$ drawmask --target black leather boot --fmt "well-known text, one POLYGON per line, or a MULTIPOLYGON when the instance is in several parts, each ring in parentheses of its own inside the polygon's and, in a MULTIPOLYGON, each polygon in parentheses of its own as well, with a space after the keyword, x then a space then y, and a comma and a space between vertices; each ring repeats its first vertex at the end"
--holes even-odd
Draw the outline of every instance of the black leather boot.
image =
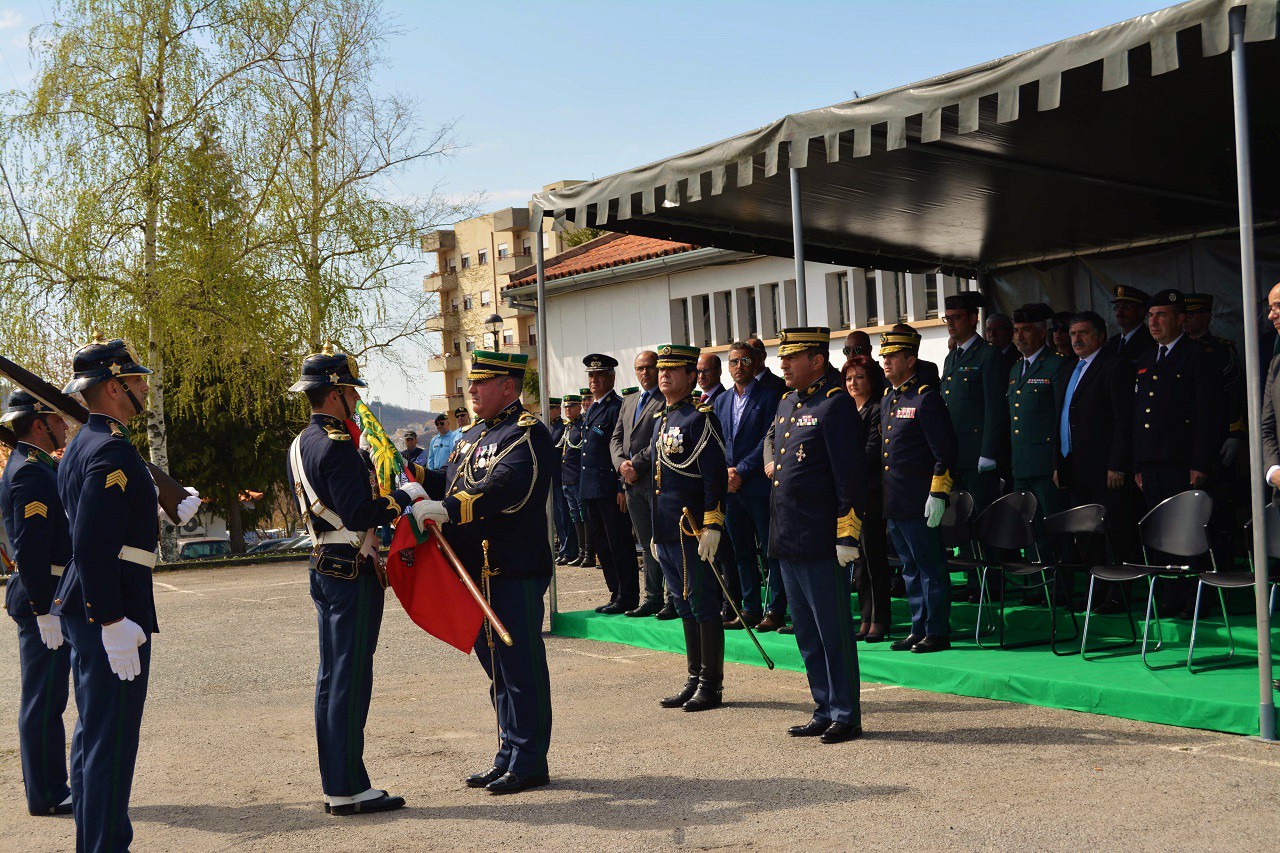
POLYGON ((686 651, 688 678, 682 689, 677 694, 660 699, 660 705, 665 708, 683 707, 694 695, 699 685, 699 680, 701 671, 702 651, 700 640, 699 624, 692 618, 682 620, 683 624, 686 651))
POLYGON ((718 616, 710 620, 698 624, 701 653, 701 668, 696 693, 682 706, 683 710, 691 712, 707 710, 720 706, 722 702, 723 672, 725 635, 723 623, 718 616))
POLYGON ((584 522, 572 522, 575 533, 576 550, 570 555, 566 554, 566 559, 561 563, 564 565, 577 565, 581 559, 583 554, 585 545, 584 540, 585 535, 584 528, 584 522))

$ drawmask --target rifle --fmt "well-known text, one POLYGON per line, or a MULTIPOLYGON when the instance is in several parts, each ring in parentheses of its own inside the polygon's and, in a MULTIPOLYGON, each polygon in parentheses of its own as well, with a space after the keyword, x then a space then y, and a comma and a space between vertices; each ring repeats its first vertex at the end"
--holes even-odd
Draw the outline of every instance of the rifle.
MULTIPOLYGON (((42 378, 0 355, 0 374, 46 405, 56 410, 65 417, 80 424, 86 423, 90 413, 83 405, 42 378)), ((144 460, 157 487, 161 506, 170 520, 178 519, 177 505, 189 495, 184 486, 151 462, 144 460)), ((11 430, 3 429, 0 433, 0 440, 12 447, 17 444, 11 430)))

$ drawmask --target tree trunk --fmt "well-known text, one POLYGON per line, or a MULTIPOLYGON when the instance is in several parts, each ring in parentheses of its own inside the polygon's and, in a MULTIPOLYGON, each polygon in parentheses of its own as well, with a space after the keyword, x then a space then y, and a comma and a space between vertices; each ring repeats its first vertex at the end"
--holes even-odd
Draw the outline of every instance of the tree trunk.
POLYGON ((224 508, 231 549, 233 554, 240 554, 245 553, 244 530, 238 493, 228 494, 224 508))

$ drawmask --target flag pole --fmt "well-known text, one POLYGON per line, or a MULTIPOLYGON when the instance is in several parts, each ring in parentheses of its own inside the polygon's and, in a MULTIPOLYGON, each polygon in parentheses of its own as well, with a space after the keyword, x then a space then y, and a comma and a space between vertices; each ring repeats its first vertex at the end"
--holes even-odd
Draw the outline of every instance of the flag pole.
POLYGON ((511 647, 513 643, 512 637, 479 590, 435 522, 427 521, 427 529, 432 535, 432 540, 443 554, 469 593, 481 609, 495 631, 506 646, 511 647))

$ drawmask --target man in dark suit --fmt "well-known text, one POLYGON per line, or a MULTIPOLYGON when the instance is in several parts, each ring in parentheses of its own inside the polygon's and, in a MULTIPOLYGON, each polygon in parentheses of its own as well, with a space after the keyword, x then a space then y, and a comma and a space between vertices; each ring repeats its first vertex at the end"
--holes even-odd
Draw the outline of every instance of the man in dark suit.
POLYGON ((657 388, 657 354, 649 349, 638 354, 633 364, 640 390, 624 397, 610 443, 613 464, 623 481, 627 508, 635 536, 643 551, 644 599, 638 606, 625 612, 630 617, 651 616, 663 607, 663 581, 661 568, 651 549, 652 537, 652 435, 654 427, 654 415, 662 409, 662 395, 657 388))
MULTIPOLYGON (((776 389, 779 395, 784 394, 787 390, 786 381, 780 376, 772 372, 767 366, 768 351, 761 338, 756 337, 747 338, 746 343, 752 348, 755 358, 753 365, 756 377, 766 386, 771 386, 776 389)), ((766 459, 770 458, 767 453, 766 459)))
MULTIPOLYGON (((1007 376, 1014 363, 1021 359, 1021 355, 1013 343, 1013 319, 1004 313, 992 313, 986 317, 984 328, 985 338, 995 350, 1003 376, 1007 376)), ((996 448, 997 452, 996 463, 997 493, 1007 492, 1012 483, 1010 433, 1006 427, 1002 432, 996 448), (1002 491, 1000 488, 1000 481, 1005 485, 1002 491)))
MULTIPOLYGON (((1263 458, 1262 463, 1266 469, 1266 480, 1273 489, 1280 489, 1280 430, 1277 426, 1276 401, 1280 394, 1280 353, 1270 360, 1265 383, 1261 423, 1261 432, 1263 448, 1263 458)), ((1267 317, 1280 334, 1280 282, 1271 289, 1268 298, 1269 311, 1267 317)))
POLYGON ((696 379, 697 388, 701 391, 699 405, 713 405, 716 398, 726 390, 722 382, 723 367, 720 357, 713 353, 702 353, 697 360, 696 379))
POLYGON ((1155 344, 1144 322, 1144 317, 1150 298, 1145 292, 1127 285, 1117 285, 1113 290, 1113 298, 1112 303, 1115 319, 1120 329, 1120 333, 1107 341, 1106 346, 1109 352, 1124 357, 1135 365, 1142 354, 1155 348, 1155 344))
POLYGON ((611 595, 609 602, 597 608, 597 612, 613 615, 635 608, 639 603, 638 565, 622 481, 614 467, 610 445, 623 400, 614 389, 617 361, 610 356, 596 353, 582 359, 587 370, 589 389, 594 401, 584 418, 582 454, 582 471, 579 488, 590 536, 611 595))
MULTIPOLYGON (((724 436, 729 492, 726 499, 726 527, 733 544, 742 598, 742 615, 747 625, 755 627, 765 618, 771 618, 771 628, 781 627, 785 620, 786 600, 777 560, 770 558, 767 562, 770 580, 767 599, 762 602, 759 554, 768 554, 770 479, 764 475, 764 439, 781 395, 776 388, 763 384, 755 373, 755 352, 747 343, 734 343, 729 352, 729 371, 734 383, 730 390, 716 398, 714 408, 724 436)), ((735 630, 744 627, 736 618, 725 626, 735 630)))

